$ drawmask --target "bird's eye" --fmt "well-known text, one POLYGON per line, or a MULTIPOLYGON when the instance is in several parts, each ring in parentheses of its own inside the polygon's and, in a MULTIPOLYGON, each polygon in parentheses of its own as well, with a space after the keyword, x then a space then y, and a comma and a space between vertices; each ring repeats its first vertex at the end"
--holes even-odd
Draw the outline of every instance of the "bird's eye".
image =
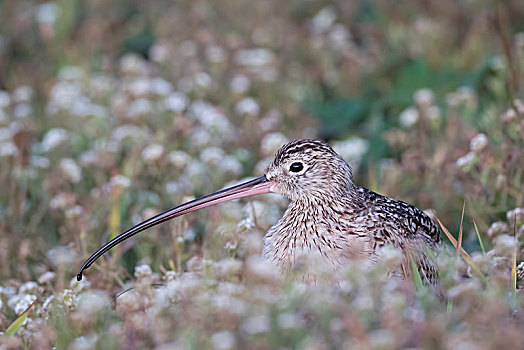
POLYGON ((292 172, 298 172, 302 171, 304 167, 302 163, 300 162, 296 162, 291 164, 289 170, 292 172))

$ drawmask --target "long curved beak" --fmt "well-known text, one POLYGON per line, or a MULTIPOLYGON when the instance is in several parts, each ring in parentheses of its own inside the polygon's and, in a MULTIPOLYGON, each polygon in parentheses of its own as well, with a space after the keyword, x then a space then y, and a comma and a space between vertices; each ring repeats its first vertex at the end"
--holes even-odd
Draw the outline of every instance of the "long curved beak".
POLYGON ((81 281, 83 271, 88 268, 100 257, 115 246, 129 238, 149 228, 161 223, 196 210, 227 201, 257 194, 267 193, 271 192, 270 188, 274 183, 270 181, 264 175, 253 180, 231 187, 219 191, 191 201, 166 211, 148 219, 134 226, 116 237, 104 245, 100 248, 84 262, 77 276, 77 280, 81 281))

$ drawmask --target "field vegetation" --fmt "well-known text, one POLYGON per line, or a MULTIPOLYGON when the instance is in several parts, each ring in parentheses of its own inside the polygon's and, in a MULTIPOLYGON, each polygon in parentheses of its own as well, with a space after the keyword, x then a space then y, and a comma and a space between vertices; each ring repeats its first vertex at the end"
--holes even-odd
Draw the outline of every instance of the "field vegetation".
POLYGON ((3 0, 0 9, 0 349, 148 349, 396 349, 400 348, 517 349, 524 345, 524 4, 521 0, 289 1, 265 0, 99 1, 59 0, 48 2, 3 0), (264 195, 218 205, 160 225, 115 248, 89 269, 81 283, 74 278, 82 262, 99 246, 127 228, 163 210, 247 178, 261 175, 277 149, 286 141, 298 138, 321 138, 329 141, 354 169, 356 183, 424 209, 441 222, 446 243, 438 257, 443 293, 441 297, 419 282, 386 277, 387 267, 401 259, 398 251, 385 248, 382 261, 368 271, 352 263, 335 280, 327 270, 325 279, 312 286, 280 277, 259 259, 263 235, 279 218, 288 202, 278 195, 264 195))

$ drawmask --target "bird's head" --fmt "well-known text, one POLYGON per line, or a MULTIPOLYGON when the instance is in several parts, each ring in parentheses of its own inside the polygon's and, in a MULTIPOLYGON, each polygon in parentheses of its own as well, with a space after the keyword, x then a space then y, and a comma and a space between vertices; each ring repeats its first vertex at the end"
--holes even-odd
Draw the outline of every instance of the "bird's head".
POLYGON ((329 194, 333 196, 340 196, 346 194, 349 188, 353 187, 351 167, 324 141, 306 139, 293 141, 286 144, 279 149, 274 159, 267 169, 265 175, 268 180, 272 182, 271 191, 285 196, 293 200, 299 200, 303 198, 321 198, 329 194))

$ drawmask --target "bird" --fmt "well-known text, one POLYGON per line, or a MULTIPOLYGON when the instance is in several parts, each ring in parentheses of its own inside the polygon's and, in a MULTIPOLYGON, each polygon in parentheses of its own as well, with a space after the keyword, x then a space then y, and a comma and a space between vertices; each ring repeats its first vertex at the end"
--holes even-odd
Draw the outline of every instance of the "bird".
POLYGON ((309 139, 298 139, 285 144, 279 149, 263 175, 254 179, 193 200, 152 217, 132 227, 105 244, 86 260, 76 278, 81 281, 83 271, 91 266, 96 260, 113 247, 144 230, 166 221, 193 211, 223 202, 257 194, 276 193, 289 198, 289 204, 281 218, 265 233, 262 254, 263 260, 281 271, 288 271, 294 267, 298 257, 313 255, 320 258, 323 264, 337 271, 350 261, 359 261, 372 264, 378 260, 380 248, 392 246, 403 252, 404 262, 394 273, 406 278, 414 272, 410 260, 414 263, 421 278, 428 285, 438 285, 438 270, 434 257, 442 242, 439 229, 429 216, 413 205, 381 195, 354 183, 351 166, 324 141, 309 139))

